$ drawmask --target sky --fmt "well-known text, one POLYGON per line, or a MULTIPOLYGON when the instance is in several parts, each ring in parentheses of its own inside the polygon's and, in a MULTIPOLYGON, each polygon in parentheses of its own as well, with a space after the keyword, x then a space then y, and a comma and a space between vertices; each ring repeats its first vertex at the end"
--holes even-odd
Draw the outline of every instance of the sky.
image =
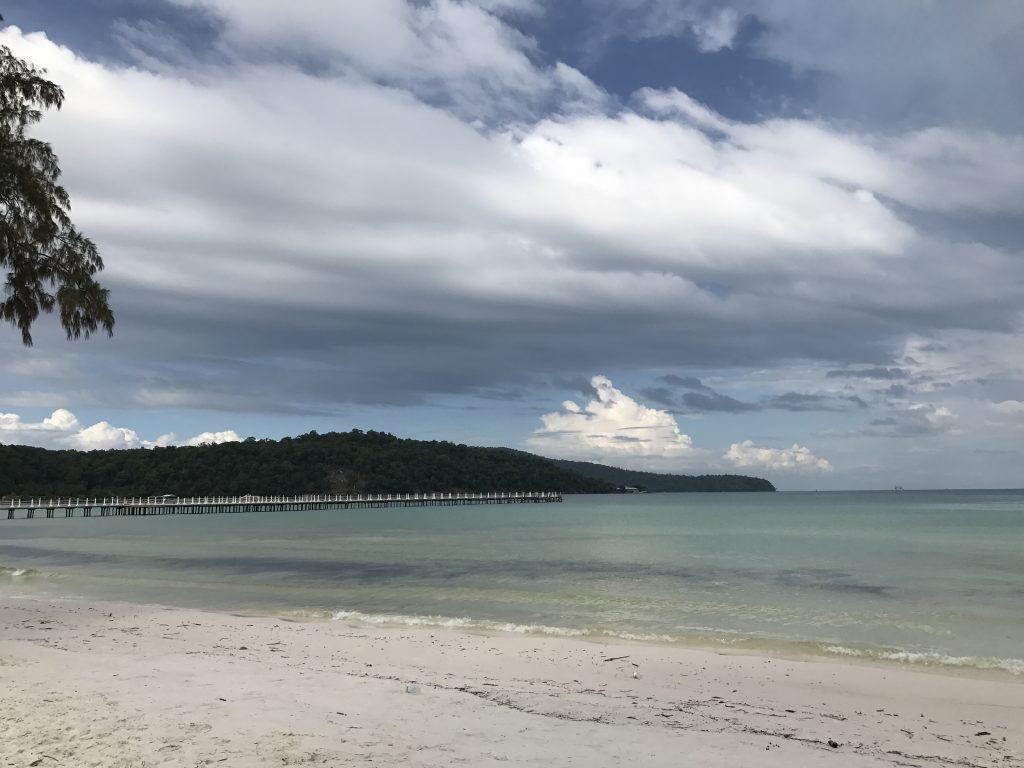
POLYGON ((1018 2, 750 0, 113 0, 13 0, 4 3, 0 43, 46 70, 66 90, 66 105, 33 128, 60 156, 76 225, 99 245, 117 321, 114 337, 67 342, 52 316, 36 323, 34 348, 24 348, 14 327, 0 328, 0 442, 86 449, 181 444, 361 428, 420 438, 521 448, 546 455, 666 472, 737 472, 767 477, 783 489, 1024 487, 1024 78, 1024 4, 1018 2))

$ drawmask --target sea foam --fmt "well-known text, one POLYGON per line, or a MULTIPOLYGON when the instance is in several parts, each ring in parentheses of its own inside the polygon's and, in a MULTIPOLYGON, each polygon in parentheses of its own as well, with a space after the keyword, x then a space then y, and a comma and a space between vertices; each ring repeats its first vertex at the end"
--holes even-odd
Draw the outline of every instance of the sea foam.
POLYGON ((1024 675, 1024 659, 988 657, 960 656, 931 651, 914 651, 903 649, 860 649, 837 645, 830 645, 823 648, 825 654, 874 660, 889 661, 913 665, 967 668, 1004 671, 1016 675, 1024 675))

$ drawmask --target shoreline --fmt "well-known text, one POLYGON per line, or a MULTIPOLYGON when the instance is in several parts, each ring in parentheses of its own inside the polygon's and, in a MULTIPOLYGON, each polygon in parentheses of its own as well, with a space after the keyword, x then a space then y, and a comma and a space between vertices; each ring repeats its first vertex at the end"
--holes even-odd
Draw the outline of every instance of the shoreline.
MULTIPOLYGON (((973 679, 1015 681, 1024 684, 1024 659, 992 659, 992 666, 975 663, 988 661, 987 657, 955 656, 929 651, 911 651, 895 647, 847 647, 836 641, 802 641, 755 637, 744 634, 734 643, 727 641, 723 630, 708 629, 724 633, 722 638, 701 635, 668 637, 623 632, 534 625, 518 625, 507 621, 426 615, 371 614, 359 611, 339 611, 327 616, 328 611, 233 612, 229 615, 254 618, 273 618, 299 622, 307 621, 342 622, 348 625, 395 630, 447 630, 491 637, 513 636, 561 638, 600 645, 669 648, 699 651, 718 655, 749 656, 791 661, 808 661, 885 669, 899 669, 973 679), (909 660, 903 656, 925 657, 909 660), (836 652, 829 653, 828 648, 837 648, 836 652)), ((153 603, 154 608, 170 607, 153 603)))
POLYGON ((385 626, 325 619, 303 620, 28 595, 0 600, 0 765, 116 765, 120 766, 336 764, 433 765, 510 763, 520 765, 678 765, 683 754, 706 766, 895 765, 1024 766, 1024 682, 1004 674, 1000 679, 892 664, 854 663, 843 657, 796 659, 632 641, 487 632, 458 628, 385 626))
MULTIPOLYGON (((370 613, 364 611, 305 608, 293 609, 237 609, 222 607, 193 607, 154 602, 137 602, 127 598, 107 598, 78 594, 57 595, 44 589, 24 594, 25 599, 102 603, 132 609, 141 607, 157 610, 182 610, 247 618, 263 618, 302 622, 342 622, 392 630, 448 630, 486 635, 564 638, 597 644, 645 646, 694 650, 723 655, 753 656, 793 661, 811 661, 888 669, 901 669, 973 679, 1018 681, 1024 684, 1024 658, 1004 658, 962 655, 931 650, 912 650, 895 646, 858 645, 844 640, 797 640, 761 636, 708 627, 705 634, 670 636, 610 629, 581 628, 517 623, 508 620, 419 614, 370 613)), ((13 595, 5 595, 12 599, 21 599, 13 595)))

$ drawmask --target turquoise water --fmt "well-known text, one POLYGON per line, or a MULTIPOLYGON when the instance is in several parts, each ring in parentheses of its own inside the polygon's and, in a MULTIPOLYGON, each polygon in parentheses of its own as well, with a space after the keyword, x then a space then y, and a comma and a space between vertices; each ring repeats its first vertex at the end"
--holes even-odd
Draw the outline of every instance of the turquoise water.
POLYGON ((563 504, 135 518, 0 520, 0 593, 77 595, 210 609, 506 629, 510 631, 619 636, 623 638, 872 657, 912 663, 994 668, 1024 675, 1024 491, 947 491, 889 493, 665 494, 567 497, 563 504))

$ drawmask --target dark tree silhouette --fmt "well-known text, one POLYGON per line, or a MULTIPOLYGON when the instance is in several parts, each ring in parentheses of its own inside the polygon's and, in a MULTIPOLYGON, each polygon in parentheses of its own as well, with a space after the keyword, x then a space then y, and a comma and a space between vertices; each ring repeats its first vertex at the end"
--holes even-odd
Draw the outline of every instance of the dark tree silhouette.
POLYGON ((721 491, 775 490, 767 481, 737 476, 708 476, 693 478, 636 473, 592 464, 570 462, 566 465, 521 451, 402 439, 385 433, 354 430, 347 433, 307 434, 277 441, 249 439, 243 442, 189 447, 96 451, 50 450, 24 446, 0 445, 0 497, 150 495, 217 495, 327 493, 399 493, 429 491, 559 491, 565 493, 613 493, 624 480, 640 481, 651 490, 721 491), (665 487, 655 486, 655 481, 671 484, 665 487))
POLYGON ((26 136, 25 129, 41 120, 42 109, 61 108, 64 96, 62 89, 44 77, 45 72, 18 58, 6 47, 0 45, 0 270, 7 271, 0 317, 20 328, 24 345, 32 345, 31 326, 41 313, 59 308, 60 321, 69 339, 87 338, 100 328, 112 335, 114 318, 108 303, 108 291, 93 278, 104 266, 95 245, 75 228, 69 216, 70 201, 66 190, 57 183, 60 173, 58 159, 48 143, 26 136))

